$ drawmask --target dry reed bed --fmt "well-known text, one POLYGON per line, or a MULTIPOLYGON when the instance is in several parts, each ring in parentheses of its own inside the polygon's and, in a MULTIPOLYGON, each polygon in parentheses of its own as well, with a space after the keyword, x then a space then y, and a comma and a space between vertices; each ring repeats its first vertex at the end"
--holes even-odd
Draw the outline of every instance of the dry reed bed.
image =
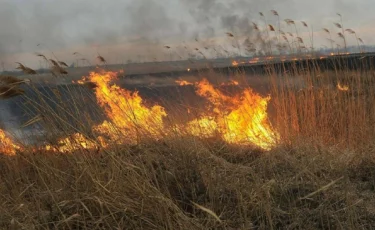
MULTIPOLYGON (((145 141, 133 146, 114 145, 111 149, 84 150, 66 154, 23 151, 14 156, 0 156, 0 228, 9 229, 236 229, 375 229, 374 169, 375 165, 374 131, 375 111, 373 69, 365 69, 353 72, 339 65, 334 72, 312 66, 308 69, 293 69, 287 73, 277 73, 271 67, 268 74, 271 85, 272 109, 272 123, 281 136, 280 144, 268 152, 228 145, 221 141, 179 136, 165 138, 161 141, 145 141), (346 92, 337 89, 337 83, 350 87, 346 92), (302 82, 297 88, 295 82, 302 82)), ((31 83, 28 87, 35 91, 37 100, 29 98, 19 86, 20 82, 5 82, 7 86, 0 91, 5 98, 20 95, 30 104, 24 111, 34 118, 30 122, 43 120, 42 125, 47 131, 46 140, 53 145, 57 136, 66 136, 78 132, 92 139, 92 119, 82 112, 75 94, 68 100, 62 100, 58 91, 54 91, 55 100, 45 96, 31 83), (15 89, 8 86, 17 83, 15 89)), ((258 38, 266 50, 258 50, 255 44, 248 44, 247 51, 253 53, 261 51, 268 55, 273 53, 272 37, 284 38, 286 44, 279 44, 282 49, 301 52, 307 45, 299 35, 296 21, 289 19, 284 20, 294 34, 280 30, 280 17, 276 11, 271 11, 278 21, 276 26, 268 24, 264 14, 259 14, 266 25, 253 24, 255 30, 259 31, 258 38)), ((37 54, 48 62, 54 75, 58 77, 68 74, 64 69, 65 63, 57 60, 49 60, 42 54, 37 54)), ((341 19, 337 25, 346 50, 346 32, 355 35, 358 42, 364 43, 354 31, 345 30, 341 19)), ((27 74, 34 75, 35 71, 19 63, 19 68, 27 74)), ((98 54, 97 60, 105 66, 106 60, 98 54)), ((227 32, 229 39, 238 39, 236 34, 227 32)), ((192 51, 204 56, 204 50, 196 48, 192 51)), ((79 97, 88 98, 87 91, 82 91, 79 97)), ((307 22, 302 22, 304 28, 310 32, 307 22)), ((326 33, 332 38, 331 32, 325 28, 326 33)), ((68 94, 73 91, 67 86, 68 94)), ((239 71, 239 78, 245 76, 239 71)))
POLYGON ((373 191, 375 179, 371 169, 375 166, 374 149, 369 149, 363 153, 343 151, 314 144, 301 144, 297 147, 279 147, 265 154, 254 150, 231 146, 218 142, 203 142, 198 139, 170 139, 160 143, 152 142, 137 146, 129 147, 124 146, 113 153, 90 153, 80 152, 69 154, 24 153, 13 157, 0 157, 0 194, 1 228, 24 229, 217 229, 335 229, 370 229, 375 227, 375 216, 373 191))
MULTIPOLYGON (((83 150, 68 154, 45 152, 31 153, 27 151, 19 153, 14 157, 1 156, 0 161, 0 224, 1 228, 22 229, 232 229, 323 229, 331 228, 370 229, 375 227, 374 175, 371 170, 375 165, 373 138, 373 80, 371 71, 361 73, 346 71, 332 72, 321 70, 314 74, 310 71, 305 72, 299 71, 292 74, 269 73, 270 80, 273 84, 271 93, 275 114, 272 122, 281 134, 282 142, 269 153, 254 149, 228 145, 219 140, 206 140, 197 138, 173 136, 159 141, 143 141, 134 146, 113 145, 111 149, 83 150), (339 91, 336 85, 339 80, 351 88, 347 91, 339 91), (297 79, 306 87, 296 87, 287 81, 297 79)), ((30 101, 36 111, 42 112, 51 138, 57 134, 68 135, 77 131, 90 138, 90 122, 79 120, 86 119, 72 95, 71 101, 58 100, 53 108, 47 101, 51 99, 44 96, 35 89, 39 99, 30 101), (76 119, 78 125, 72 126, 69 121, 76 119)), ((88 91, 82 91, 82 97, 88 91)))

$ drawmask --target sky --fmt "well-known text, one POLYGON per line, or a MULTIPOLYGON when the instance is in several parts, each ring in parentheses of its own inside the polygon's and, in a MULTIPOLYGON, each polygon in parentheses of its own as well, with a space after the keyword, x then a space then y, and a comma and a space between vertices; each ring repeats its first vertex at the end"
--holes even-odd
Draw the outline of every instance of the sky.
MULTIPOLYGON (((371 0, 255 0, 63 0, 0 0, 0 62, 5 69, 12 70, 15 66, 15 62, 20 62, 35 68, 41 65, 40 59, 35 56, 36 51, 50 57, 64 61, 70 64, 78 58, 73 52, 78 52, 83 57, 93 62, 98 53, 103 56, 110 62, 119 63, 129 60, 161 60, 169 58, 173 55, 187 57, 181 47, 186 46, 191 48, 215 45, 227 46, 228 40, 224 33, 232 31, 237 37, 254 33, 252 21, 264 26, 264 20, 259 17, 259 12, 263 12, 268 23, 276 26, 278 20, 269 10, 277 10, 282 20, 288 18, 298 21, 304 20, 314 32, 314 46, 329 45, 326 39, 327 35, 322 32, 322 28, 327 28, 334 32, 333 36, 336 40, 338 30, 333 23, 341 21, 336 13, 340 13, 343 17, 343 27, 353 29, 368 44, 375 44, 374 38, 375 30, 372 25, 375 20, 375 15, 371 12, 375 7, 375 1, 371 0), (174 51, 164 49, 165 44, 171 46, 174 51), (197 38, 199 43, 194 42, 197 38)), ((308 40, 310 34, 302 25, 298 24, 298 28, 301 37, 308 40)), ((348 43, 355 45, 355 38, 349 37, 348 43)), ((284 31, 292 30, 282 23, 284 31)))

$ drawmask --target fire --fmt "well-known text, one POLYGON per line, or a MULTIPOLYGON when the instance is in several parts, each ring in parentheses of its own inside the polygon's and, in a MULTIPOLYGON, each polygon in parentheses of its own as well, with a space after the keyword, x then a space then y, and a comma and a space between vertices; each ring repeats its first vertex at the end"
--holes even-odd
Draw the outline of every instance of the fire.
MULTIPOLYGON (((93 149, 98 147, 98 144, 94 142, 96 141, 89 140, 82 135, 83 134, 76 133, 68 137, 58 140, 56 145, 48 145, 44 146, 44 149, 48 151, 55 151, 63 153, 69 153, 82 149, 93 149)), ((102 138, 98 138, 100 145, 101 146, 105 147, 106 145, 105 144, 102 140, 102 138)))
POLYGON ((342 86, 339 82, 337 85, 338 90, 343 91, 349 91, 349 86, 343 85, 342 86))
MULTIPOLYGON (((270 97, 262 97, 254 92, 249 88, 238 95, 233 97, 224 94, 205 79, 194 84, 186 81, 175 81, 180 85, 196 85, 196 94, 207 99, 209 103, 208 110, 203 112, 198 118, 189 122, 179 129, 196 136, 203 137, 214 137, 216 134, 229 143, 238 144, 253 144, 265 149, 269 149, 276 143, 278 136, 272 129, 268 121, 267 114, 267 107, 270 97)), ((95 128, 97 132, 108 135, 114 141, 120 132, 132 140, 136 140, 139 132, 151 134, 155 138, 160 138, 160 131, 168 133, 163 123, 163 118, 167 116, 163 107, 157 105, 149 108, 143 105, 142 99, 137 92, 130 92, 115 85, 108 84, 116 78, 116 74, 112 72, 104 72, 102 73, 91 73, 89 80, 97 85, 95 92, 99 105, 103 107, 111 121, 107 121, 95 128)), ((232 80, 230 84, 238 85, 238 82, 232 80)))
POLYGON ((176 80, 175 82, 181 86, 192 85, 194 84, 192 83, 191 83, 185 80, 176 80))
POLYGON ((214 107, 213 110, 215 113, 219 113, 219 111, 225 109, 224 107, 225 102, 226 102, 232 99, 231 98, 223 94, 218 90, 214 88, 214 86, 209 83, 207 79, 204 79, 196 84, 197 89, 196 92, 199 96, 203 97, 209 100, 214 107))
MULTIPOLYGON (((199 118, 191 121, 178 130, 186 130, 186 132, 199 137, 214 137, 216 134, 229 143, 238 144, 253 144, 265 149, 271 148, 277 142, 277 134, 272 130, 267 118, 267 107, 270 97, 262 97, 254 92, 250 89, 246 89, 239 95, 232 97, 224 94, 205 79, 195 84, 198 95, 207 99, 209 103, 208 111, 204 111, 199 118)), ((163 118, 167 116, 163 107, 157 105, 150 107, 143 105, 142 99, 137 92, 130 92, 121 88, 114 84, 110 86, 110 82, 116 78, 116 74, 112 72, 104 72, 102 73, 90 73, 89 80, 97 85, 95 89, 96 97, 99 104, 105 111, 110 120, 105 122, 94 129, 100 134, 110 136, 112 140, 119 142, 119 133, 126 137, 133 142, 137 140, 137 136, 140 132, 150 134, 154 138, 161 138, 160 132, 168 133, 163 123, 163 118)), ((186 81, 175 81, 180 85, 192 85, 194 84, 186 81)), ((238 82, 232 80, 230 84, 238 85, 238 82)))
POLYGON ((234 80, 231 80, 232 85, 239 85, 239 82, 234 80))
MULTIPOLYGON (((250 88, 245 88, 235 95, 228 95, 205 79, 195 83, 184 81, 175 81, 180 85, 194 85, 196 94, 201 97, 206 99, 208 104, 193 120, 180 124, 172 124, 170 129, 164 124, 164 120, 167 116, 165 109, 158 105, 147 106, 137 91, 132 92, 122 88, 112 82, 118 78, 116 72, 93 72, 76 83, 80 84, 91 82, 96 85, 94 91, 98 103, 106 113, 108 119, 92 128, 92 133, 95 138, 76 133, 61 139, 54 145, 47 145, 41 148, 48 151, 67 153, 85 149, 99 149, 99 147, 107 148, 113 144, 136 144, 146 133, 146 137, 154 139, 160 139, 174 131, 203 138, 210 138, 217 137, 230 144, 245 145, 254 145, 266 150, 270 149, 277 143, 279 136, 272 128, 267 116, 267 108, 270 97, 263 97, 256 93, 250 88)), ((10 155, 15 154, 18 148, 0 129, 0 151, 10 155)), ((232 80, 227 84, 239 86, 237 81, 232 80)))
POLYGON ((14 144, 12 140, 8 137, 7 136, 4 131, 0 129, 0 153, 8 155, 15 155, 17 150, 21 149, 20 148, 18 145, 14 144))
POLYGON ((250 141, 261 148, 268 149, 276 143, 277 135, 273 131, 268 122, 267 113, 267 105, 270 97, 264 98, 255 93, 250 89, 245 89, 241 98, 239 104, 235 105, 235 109, 230 112, 221 122, 226 122, 226 128, 224 131, 224 139, 230 143, 244 144, 250 141))
POLYGON ((232 66, 238 66, 240 64, 236 61, 233 61, 232 64, 232 66))
POLYGON ((255 64, 259 62, 259 58, 254 58, 248 62, 251 64, 255 64))
POLYGON ((264 149, 269 149, 277 143, 278 135, 272 128, 268 121, 267 114, 267 107, 270 97, 262 97, 254 92, 249 88, 246 89, 239 95, 232 97, 225 95, 213 86, 205 79, 196 84, 197 89, 196 91, 198 95, 206 98, 209 102, 211 107, 212 113, 210 116, 203 116, 189 123, 187 129, 190 134, 197 136, 213 136, 215 132, 219 133, 226 142, 236 144, 247 144, 251 143, 264 149))
POLYGON ((231 85, 238 86, 239 84, 239 82, 234 80, 231 80, 227 83, 222 83, 221 86, 227 86, 231 85))
POLYGON ((163 118, 167 116, 164 108, 157 105, 150 107, 145 106, 142 99, 139 95, 137 91, 133 92, 120 88, 118 85, 114 84, 110 85, 111 81, 115 80, 117 76, 115 72, 104 72, 98 73, 90 72, 89 80, 97 85, 95 92, 98 103, 105 111, 110 120, 97 127, 96 130, 102 130, 108 135, 113 134, 113 132, 109 132, 113 127, 108 123, 110 123, 132 142, 136 142, 140 133, 149 134, 157 139, 164 127, 163 118))
POLYGON ((198 119, 196 119, 192 121, 189 122, 186 128, 186 131, 191 134, 196 136, 203 137, 210 137, 214 136, 215 132, 218 130, 218 126, 214 118, 209 116, 198 119))

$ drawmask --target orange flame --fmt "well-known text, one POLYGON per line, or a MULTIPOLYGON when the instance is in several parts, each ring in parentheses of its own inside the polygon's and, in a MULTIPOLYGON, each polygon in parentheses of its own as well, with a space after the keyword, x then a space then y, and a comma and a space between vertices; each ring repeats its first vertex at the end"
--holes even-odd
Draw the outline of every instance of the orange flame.
POLYGON ((0 129, 0 153, 8 155, 15 155, 17 150, 21 149, 20 148, 18 145, 14 144, 12 140, 8 137, 7 136, 4 131, 0 129))
POLYGON ((233 85, 238 86, 239 84, 239 82, 234 80, 231 80, 227 83, 222 83, 221 86, 226 86, 233 85))
POLYGON ((192 85, 194 84, 192 83, 191 83, 185 80, 176 80, 175 82, 181 86, 192 85))
POLYGON ((240 64, 236 61, 233 61, 232 64, 232 66, 238 66, 240 64))
POLYGON ((121 132, 125 136, 132 142, 136 141, 140 133, 149 134, 157 138, 160 136, 160 131, 164 128, 163 117, 167 116, 164 108, 160 106, 156 105, 149 108, 144 105, 142 100, 137 91, 131 92, 121 88, 115 84, 110 85, 111 81, 116 79, 116 72, 108 72, 96 73, 92 72, 89 77, 90 81, 94 83, 98 86, 95 90, 97 100, 99 104, 105 111, 111 122, 106 122, 96 128, 96 130, 104 131, 106 134, 113 137, 113 129, 118 128, 121 132), (113 123, 112 127, 109 123, 113 123))
MULTIPOLYGON (((47 145, 43 148, 48 151, 64 152, 66 153, 84 149, 95 149, 99 147, 105 148, 112 144, 131 144, 136 143, 145 135, 154 139, 160 139, 171 132, 162 122, 167 115, 164 108, 158 105, 146 106, 137 91, 131 92, 111 82, 117 78, 116 72, 102 72, 98 73, 92 72, 77 83, 88 81, 93 82, 96 86, 94 90, 98 103, 104 110, 109 119, 93 128, 93 133, 98 137, 94 140, 90 139, 81 134, 77 133, 59 140, 56 146, 47 145)), ((208 105, 195 119, 189 122, 171 126, 176 131, 204 138, 219 137, 228 143, 242 145, 255 145, 263 149, 268 150, 276 144, 279 138, 278 134, 272 129, 267 117, 267 107, 270 97, 263 97, 256 93, 249 87, 234 96, 227 95, 204 79, 194 84, 186 81, 175 81, 180 85, 195 85, 197 95, 207 99, 208 105)), ((8 154, 15 154, 15 150, 19 148, 6 138, 4 133, 0 131, 0 150, 8 154)), ((240 85, 237 81, 231 80, 229 84, 240 85)))
POLYGON ((215 132, 217 132, 218 128, 217 123, 213 117, 208 116, 200 119, 196 119, 192 121, 191 121, 187 124, 186 131, 191 134, 200 137, 210 137, 214 136, 215 132))
POLYGON ((254 58, 248 62, 251 64, 255 64, 259 62, 259 58, 254 58))
POLYGON ((338 90, 343 91, 349 91, 349 86, 343 85, 342 86, 339 82, 337 85, 338 90))
POLYGON ((247 144, 251 143, 264 149, 270 149, 278 141, 278 134, 272 130, 267 117, 267 107, 270 97, 266 97, 264 98, 254 92, 249 88, 245 89, 241 94, 234 97, 229 97, 213 87, 206 79, 196 84, 197 90, 196 89, 197 94, 207 99, 211 105, 212 111, 212 116, 204 116, 189 123, 187 129, 190 134, 197 136, 211 136, 216 132, 220 133, 223 139, 229 143, 238 144, 247 144))
MULTIPOLYGON (((47 145, 42 148, 48 151, 53 151, 63 153, 70 153, 78 150, 85 149, 93 149, 98 147, 98 144, 94 142, 96 141, 89 140, 79 133, 76 133, 68 137, 58 140, 56 145, 47 145)), ((105 142, 103 142, 101 137, 98 138, 98 139, 100 146, 106 147, 106 146, 105 142)))

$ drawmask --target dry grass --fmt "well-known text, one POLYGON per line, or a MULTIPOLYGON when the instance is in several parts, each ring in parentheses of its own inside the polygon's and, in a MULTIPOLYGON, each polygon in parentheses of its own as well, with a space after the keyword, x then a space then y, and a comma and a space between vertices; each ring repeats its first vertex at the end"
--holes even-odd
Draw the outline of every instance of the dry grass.
POLYGON ((184 138, 180 140, 167 140, 162 143, 145 143, 139 146, 124 147, 111 154, 101 153, 96 154, 79 152, 66 155, 62 154, 20 154, 12 158, 0 157, 0 176, 1 228, 26 229, 200 229, 368 229, 375 227, 375 216, 373 192, 375 185, 372 169, 375 165, 372 149, 363 154, 305 144, 296 148, 280 147, 266 154, 230 146, 204 143, 198 140, 184 138))
MULTIPOLYGON (((88 92, 99 86, 87 80, 78 91, 68 85, 63 90, 51 89, 52 95, 46 95, 34 84, 27 85, 35 97, 25 94, 22 84, 31 82, 7 76, 0 77, 0 98, 19 96, 26 100, 25 113, 31 117, 22 127, 38 124, 46 131, 42 138, 47 143, 59 151, 59 137, 71 137, 77 132, 100 147, 93 149, 81 149, 67 154, 59 152, 33 151, 34 146, 23 146, 24 150, 13 156, 0 156, 0 229, 375 229, 375 173, 375 135, 375 84, 373 67, 359 68, 355 71, 348 69, 346 63, 338 62, 333 70, 327 70, 313 62, 303 68, 295 66, 288 70, 278 71, 271 65, 267 68, 271 89, 272 106, 269 110, 273 126, 280 134, 280 143, 268 152, 249 147, 230 145, 218 139, 207 139, 176 135, 164 137, 157 142, 142 132, 137 133, 137 145, 114 144, 106 148, 100 146, 93 131, 94 118, 83 111, 83 104, 96 104, 88 92)), ((297 22, 291 19, 284 20, 287 25, 294 27, 295 33, 280 31, 280 18, 277 27, 265 23, 266 37, 258 24, 252 23, 265 47, 265 53, 272 53, 271 35, 282 36, 291 51, 306 48, 302 37, 298 36, 297 22)), ((42 54, 36 54, 49 64, 55 76, 68 74, 64 67, 67 63, 50 59, 42 54)), ((338 33, 345 43, 345 31, 356 36, 357 40, 364 43, 351 29, 344 30, 342 22, 334 25, 343 31, 338 33)), ((28 74, 38 74, 33 70, 19 63, 20 70, 28 74)), ((247 49, 255 54, 258 47, 248 39, 247 49)), ((228 39, 237 40, 239 36, 227 31, 228 39)), ((107 65, 106 59, 98 54, 97 59, 102 65, 107 65)), ((203 49, 193 48, 195 52, 205 57, 203 49)), ((103 117, 103 110, 97 109, 94 116, 103 117)), ((217 80, 218 76, 213 71, 206 74, 217 80)), ((123 130, 115 130, 120 134, 119 138, 126 138, 123 130)), ((182 108, 176 107, 174 114, 182 114, 182 108)), ((236 77, 245 77, 239 67, 236 77)), ((278 11, 272 10, 273 16, 279 17, 278 11)), ((331 31, 323 29, 329 35, 332 42, 331 31)), ((260 12, 260 17, 266 21, 264 14, 260 12)), ((164 46, 169 52, 173 49, 169 46, 164 46)), ((307 23, 302 21, 302 26, 308 28, 307 23)), ((172 119, 186 120, 183 116, 172 119)))
POLYGON ((0 99, 6 99, 24 94, 24 90, 19 86, 23 83, 30 83, 30 81, 31 80, 27 79, 22 80, 12 76, 6 76, 0 75, 0 99))
POLYGON ((17 63, 19 66, 16 68, 22 70, 24 73, 30 75, 34 75, 38 73, 34 70, 26 66, 25 66, 22 64, 18 62, 17 63))
POLYGON ((345 66, 338 66, 335 72, 320 69, 302 70, 295 69, 287 74, 282 74, 276 77, 272 76, 272 91, 274 107, 277 113, 276 118, 277 129, 281 132, 284 139, 293 142, 292 138, 312 139, 325 144, 357 149, 371 145, 374 137, 375 108, 374 93, 374 77, 372 70, 356 71, 346 70, 345 66), (304 86, 297 86, 292 82, 303 82, 304 86))
MULTIPOLYGON (((0 228, 23 229, 266 229, 371 229, 375 227, 375 200, 373 195, 375 178, 372 170, 375 166, 375 150, 373 142, 373 102, 372 75, 370 71, 356 72, 342 70, 335 72, 318 69, 302 70, 297 68, 284 75, 271 71, 269 75, 272 85, 274 125, 282 136, 281 144, 269 152, 229 145, 218 140, 205 140, 197 138, 173 136, 165 138, 161 141, 144 141, 134 146, 114 145, 107 149, 89 150, 82 149, 68 154, 24 151, 12 157, 0 156, 0 228), (337 81, 349 87, 349 91, 341 91, 336 88, 337 81), (293 82, 304 82, 298 88, 293 82)), ((48 97, 44 96, 35 88, 39 100, 30 100, 35 111, 45 111, 41 116, 37 114, 28 123, 32 124, 42 120, 49 133, 45 138, 53 145, 53 136, 59 134, 65 136, 78 132, 90 138, 90 122, 82 122, 85 117, 77 104, 78 96, 72 94, 70 102, 57 100, 57 107, 51 107, 48 97), (73 121, 75 125, 71 125, 68 121, 73 121)), ((59 91, 54 94, 59 99, 59 91)), ((66 88, 68 95, 71 89, 66 88)))

